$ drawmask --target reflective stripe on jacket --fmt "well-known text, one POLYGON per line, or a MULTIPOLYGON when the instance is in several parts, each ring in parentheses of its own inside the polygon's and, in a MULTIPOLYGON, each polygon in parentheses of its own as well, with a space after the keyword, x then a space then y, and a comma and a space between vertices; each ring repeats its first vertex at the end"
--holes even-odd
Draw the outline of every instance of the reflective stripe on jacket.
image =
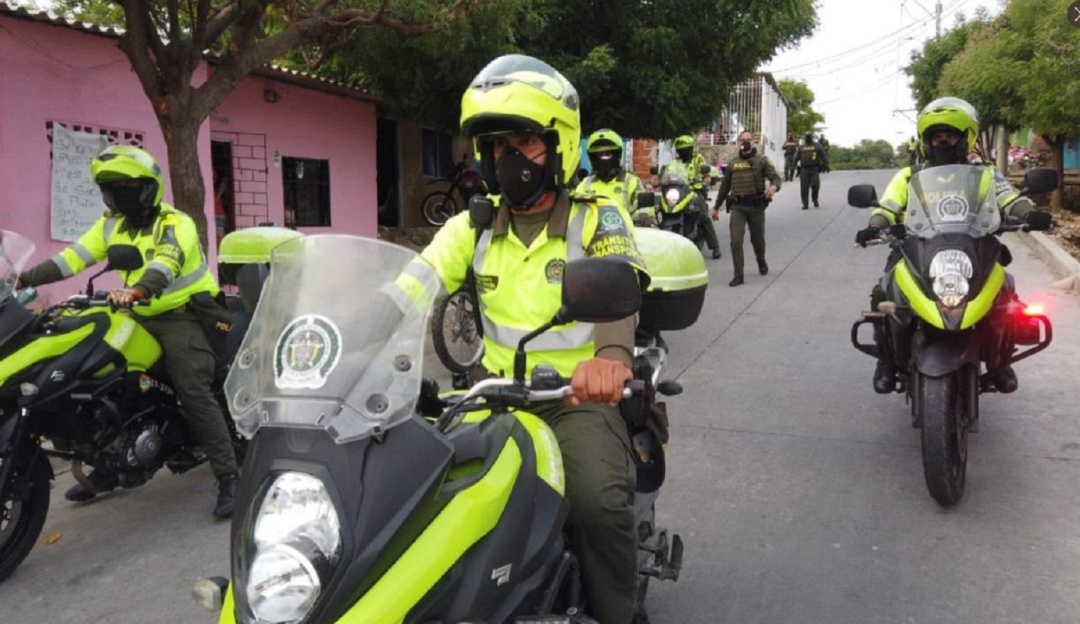
MULTIPOLYGON (((474 270, 484 331, 485 352, 482 363, 487 370, 500 375, 512 375, 514 354, 521 337, 549 321, 560 307, 563 272, 568 261, 586 256, 607 256, 624 257, 636 267, 647 282, 647 275, 633 240, 630 217, 618 203, 602 199, 598 202, 572 201, 564 193, 557 201, 547 226, 527 248, 512 230, 508 207, 501 206, 491 227, 483 231, 478 240, 467 213, 458 214, 444 225, 422 255, 438 272, 448 293, 461 287, 469 265, 474 270)), ((579 362, 592 358, 595 352, 593 325, 588 323, 572 323, 552 329, 529 343, 527 374, 538 364, 552 365, 563 376, 570 377, 579 362)))
POLYGON ((109 213, 100 218, 76 243, 64 249, 52 259, 66 279, 107 258, 108 248, 113 245, 133 245, 138 248, 144 261, 143 266, 133 271, 116 271, 126 285, 132 286, 139 283, 146 271, 153 269, 164 275, 168 284, 160 295, 152 297, 148 306, 138 306, 133 309, 139 315, 152 316, 181 307, 197 292, 208 292, 212 297, 218 293, 218 286, 205 258, 194 221, 187 215, 162 202, 159 215, 150 227, 134 231, 127 228, 124 217, 109 213))

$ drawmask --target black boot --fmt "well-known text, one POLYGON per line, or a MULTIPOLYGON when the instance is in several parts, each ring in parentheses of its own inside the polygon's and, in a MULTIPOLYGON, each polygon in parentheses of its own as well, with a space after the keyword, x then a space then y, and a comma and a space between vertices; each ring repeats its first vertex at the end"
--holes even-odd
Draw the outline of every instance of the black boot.
POLYGON ((874 374, 873 381, 873 386, 876 393, 881 394, 891 394, 895 389, 896 382, 894 366, 889 362, 879 358, 874 374))
POLYGON ((81 483, 77 483, 66 491, 64 495, 65 499, 72 502, 84 502, 92 499, 99 493, 104 493, 117 488, 119 484, 116 476, 99 469, 95 469, 87 478, 94 490, 85 488, 81 483))
POLYGON ((722 253, 719 247, 712 249, 712 257, 713 259, 717 259, 721 258, 722 253))
POLYGON ((743 284, 744 280, 742 276, 735 276, 729 283, 729 287, 735 287, 743 284))
POLYGON ((1012 367, 1007 365, 1003 370, 994 375, 992 381, 999 392, 1004 393, 1010 393, 1015 392, 1018 388, 1018 379, 1012 367))
POLYGON ((758 262, 759 270, 760 275, 764 276, 768 274, 769 268, 765 261, 762 260, 758 262))
POLYGON ((239 480, 239 476, 237 472, 233 472, 222 475, 218 478, 218 494, 216 503, 212 513, 215 518, 222 519, 231 517, 234 508, 237 489, 239 480))

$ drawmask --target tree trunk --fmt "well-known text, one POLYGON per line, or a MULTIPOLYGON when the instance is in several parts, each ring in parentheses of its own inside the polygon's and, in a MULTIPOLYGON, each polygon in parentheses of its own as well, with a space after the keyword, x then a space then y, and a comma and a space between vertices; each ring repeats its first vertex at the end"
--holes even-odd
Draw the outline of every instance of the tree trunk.
POLYGON ((995 144, 996 156, 996 164, 1002 175, 1008 176, 1008 159, 1009 145, 1007 131, 1005 125, 998 125, 995 144))
POLYGON ((198 150, 198 138, 202 120, 178 120, 168 116, 161 116, 159 120, 167 146, 170 179, 174 206, 192 217, 197 227, 204 251, 208 249, 207 223, 205 215, 206 193, 201 171, 198 150))
POLYGON ((1063 195, 1062 191, 1064 184, 1064 154, 1065 136, 1058 134, 1051 135, 1042 135, 1047 144, 1051 149, 1051 160, 1050 167, 1057 172, 1059 180, 1058 188, 1051 193, 1051 208, 1055 211, 1061 211, 1063 208, 1063 195))

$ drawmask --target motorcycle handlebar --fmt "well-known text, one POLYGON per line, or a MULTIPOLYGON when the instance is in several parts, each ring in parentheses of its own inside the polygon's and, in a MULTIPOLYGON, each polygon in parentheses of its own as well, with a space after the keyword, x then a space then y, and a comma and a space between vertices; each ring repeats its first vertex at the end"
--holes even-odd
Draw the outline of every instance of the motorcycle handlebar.
MULTIPOLYGON (((574 393, 571 385, 564 379, 564 384, 559 387, 550 389, 534 389, 517 385, 512 379, 493 378, 481 381, 474 385, 464 397, 463 401, 478 397, 496 400, 512 401, 516 400, 525 404, 536 402, 561 399, 574 393)), ((626 399, 643 394, 645 390, 645 382, 641 380, 630 380, 623 389, 623 398, 626 399)))
MULTIPOLYGON (((107 307, 110 305, 106 297, 92 296, 81 294, 76 294, 67 298, 64 303, 70 307, 88 308, 95 307, 107 307)), ((133 302, 133 306, 147 306, 151 304, 148 300, 138 300, 133 302)))

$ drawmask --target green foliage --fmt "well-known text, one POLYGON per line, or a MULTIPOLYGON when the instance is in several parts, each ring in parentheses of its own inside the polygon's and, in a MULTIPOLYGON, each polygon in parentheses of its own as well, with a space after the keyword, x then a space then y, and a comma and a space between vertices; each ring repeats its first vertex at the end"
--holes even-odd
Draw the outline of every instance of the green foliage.
POLYGON ((1066 15, 1072 0, 1012 0, 1007 13, 1018 36, 1032 42, 1030 61, 1011 76, 1023 85, 1020 89, 1023 107, 1020 117, 1024 123, 1044 135, 1080 136, 1080 34, 1080 30, 1069 25, 1061 16, 1066 15))
POLYGON ((1019 126, 1023 105, 1023 78, 1027 63, 1031 60, 1034 46, 1031 40, 1016 33, 1009 26, 1008 21, 1003 16, 969 36, 966 46, 943 68, 938 88, 939 95, 953 95, 967 100, 979 112, 980 124, 983 130, 1000 123, 1012 128, 1019 126))
POLYGON ((787 102, 788 122, 787 120, 788 133, 798 137, 813 131, 817 125, 824 121, 824 116, 813 109, 812 104, 815 98, 813 91, 803 82, 790 79, 782 79, 778 84, 787 102))
POLYGON ((812 0, 605 0, 545 0, 543 29, 520 40, 521 50, 547 60, 566 74, 582 95, 584 128, 610 127, 624 135, 666 137, 693 131, 712 122, 727 103, 730 91, 778 51, 810 34, 817 21, 812 0))
POLYGON ((911 62, 903 71, 913 79, 910 84, 917 109, 921 109, 934 99, 941 96, 939 85, 944 67, 964 49, 969 38, 983 29, 989 21, 987 13, 980 8, 972 21, 966 21, 962 15, 958 18, 957 25, 940 37, 929 40, 920 51, 912 53, 911 62))
POLYGON ((906 151, 901 159, 894 147, 884 140, 872 140, 864 139, 853 147, 832 146, 829 152, 829 164, 831 169, 836 170, 863 169, 890 169, 899 167, 901 162, 906 163, 906 151))

